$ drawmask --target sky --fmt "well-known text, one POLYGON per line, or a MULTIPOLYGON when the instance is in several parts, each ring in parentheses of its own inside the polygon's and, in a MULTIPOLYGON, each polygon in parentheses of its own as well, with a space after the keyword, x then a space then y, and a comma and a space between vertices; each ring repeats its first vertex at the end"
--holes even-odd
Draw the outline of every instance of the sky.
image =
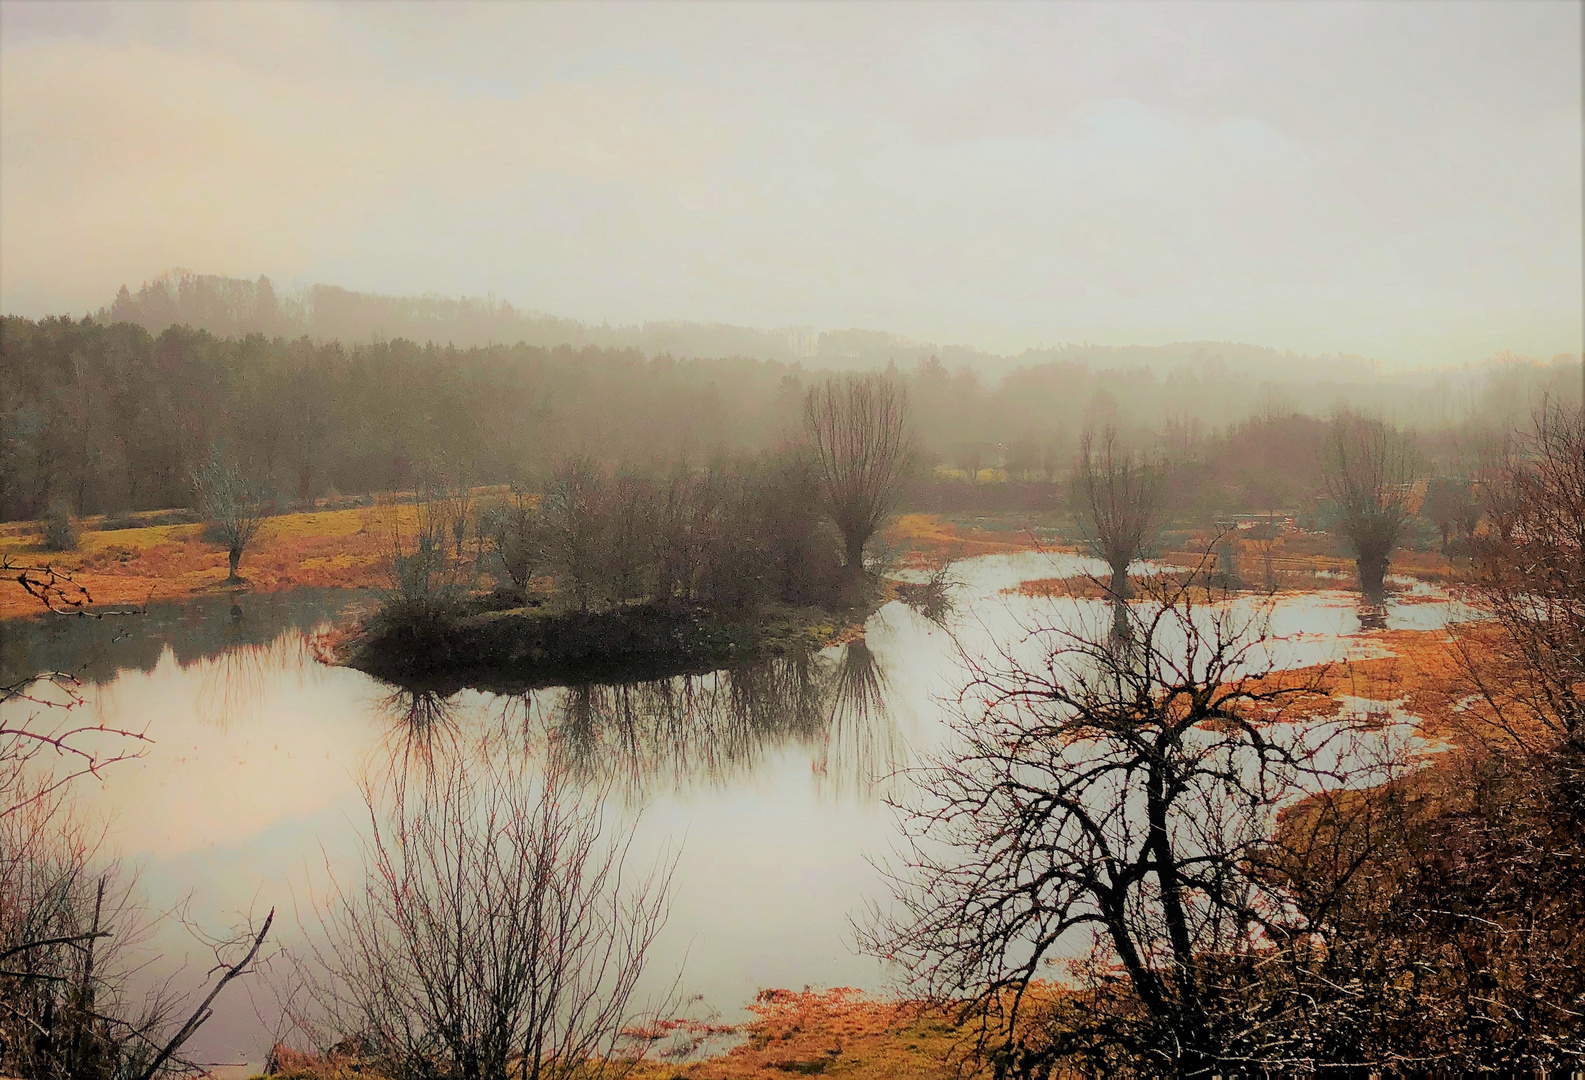
POLYGON ((1245 341, 1304 352, 1354 352, 1404 366, 1460 364, 1507 350, 1543 357, 1582 350, 1581 4, 1544 2, 1460 3, 757 4, 85 3, 0 0, 0 310, 23 315, 89 311, 171 268, 394 294, 494 295, 518 306, 598 323, 668 320, 872 329, 1003 352, 1059 342, 1245 341))

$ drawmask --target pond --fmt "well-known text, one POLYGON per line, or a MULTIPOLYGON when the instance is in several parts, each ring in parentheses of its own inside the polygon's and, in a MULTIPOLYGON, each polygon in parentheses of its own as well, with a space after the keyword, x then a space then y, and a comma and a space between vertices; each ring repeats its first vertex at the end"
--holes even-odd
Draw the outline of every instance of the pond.
MULTIPOLYGON (((743 670, 636 685, 552 689, 508 697, 467 691, 444 698, 407 695, 353 670, 323 666, 313 658, 312 634, 371 601, 366 595, 332 591, 223 597, 102 620, 51 618, 0 623, 0 674, 66 670, 82 678, 83 711, 105 725, 146 731, 152 742, 143 758, 118 764, 75 791, 81 812, 105 821, 107 850, 137 867, 141 890, 155 911, 178 910, 210 932, 236 924, 242 912, 278 909, 276 945, 299 945, 328 872, 348 873, 365 816, 359 780, 410 749, 414 733, 510 723, 571 749, 579 775, 607 787, 615 817, 638 820, 634 859, 642 867, 663 850, 679 851, 671 916, 652 954, 651 989, 678 985, 701 999, 693 1011, 734 1022, 759 988, 848 985, 880 991, 889 984, 883 964, 855 952, 853 923, 886 892, 871 859, 887 856, 897 831, 884 797, 900 769, 940 744, 961 673, 953 633, 972 650, 1008 636, 1035 614, 1094 602, 1031 599, 1008 592, 1020 582, 1092 569, 1087 559, 1028 553, 969 559, 953 568, 961 586, 950 633, 895 602, 872 616, 863 641, 743 670)), ((1284 664, 1299 665, 1370 649, 1355 597, 1342 591, 1295 594, 1279 600, 1271 623, 1284 664)), ((278 1010, 266 984, 229 988, 192 1049, 201 1060, 258 1066, 272 1038, 278 1010)), ((213 958, 175 919, 158 922, 144 948, 158 957, 144 977, 163 977, 185 964, 188 979, 200 977, 213 958)), ((1445 599, 1411 593, 1364 618, 1389 629, 1433 627, 1459 614, 1445 599)))

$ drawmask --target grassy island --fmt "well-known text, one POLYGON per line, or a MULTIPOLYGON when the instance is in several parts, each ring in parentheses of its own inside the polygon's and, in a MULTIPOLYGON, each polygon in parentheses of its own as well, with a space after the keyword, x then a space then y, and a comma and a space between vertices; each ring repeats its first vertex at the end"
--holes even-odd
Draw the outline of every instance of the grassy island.
POLYGON ((889 581, 867 574, 840 600, 827 605, 768 602, 750 609, 730 610, 684 599, 638 601, 594 609, 569 604, 554 598, 526 598, 505 593, 479 594, 414 618, 405 608, 387 606, 334 641, 330 653, 336 661, 391 682, 447 689, 465 686, 496 691, 513 691, 570 682, 660 678, 732 667, 765 656, 819 648, 861 633, 864 620, 894 594, 889 581))

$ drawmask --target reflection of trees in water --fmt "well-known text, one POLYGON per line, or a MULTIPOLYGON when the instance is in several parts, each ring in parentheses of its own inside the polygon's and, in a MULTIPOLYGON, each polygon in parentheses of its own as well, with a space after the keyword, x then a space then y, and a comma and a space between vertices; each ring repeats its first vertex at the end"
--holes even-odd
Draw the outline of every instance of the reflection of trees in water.
POLYGON ((822 750, 816 766, 825 786, 837 794, 865 792, 903 765, 905 748, 900 732, 890 716, 887 701, 891 689, 884 668, 863 640, 845 645, 832 670, 829 717, 822 750))
POLYGON ((10 682, 42 670, 69 671, 85 683, 109 683, 123 670, 153 671, 168 646, 183 667, 208 660, 240 645, 267 645, 292 630, 305 633, 326 620, 338 619, 362 600, 362 594, 347 590, 294 590, 289 592, 201 598, 181 603, 149 603, 135 615, 113 620, 44 618, 6 620, 0 627, 0 681, 10 682))
POLYGON ((657 786, 681 789, 696 783, 720 784, 751 771, 769 754, 791 744, 809 748, 822 788, 841 795, 869 796, 876 781, 894 771, 902 760, 903 744, 887 705, 888 687, 882 666, 860 641, 843 647, 835 657, 817 653, 800 653, 712 674, 621 685, 584 685, 516 700, 523 724, 542 728, 560 762, 586 781, 616 779, 630 797, 641 797, 657 786))
POLYGON ((1385 630, 1387 626, 1387 604, 1384 596, 1372 596, 1367 594, 1362 599, 1357 609, 1357 615, 1362 630, 1385 630))
POLYGON ((235 644, 196 663, 199 678, 195 704, 198 719, 224 730, 233 722, 255 719, 269 691, 289 670, 303 670, 308 644, 301 632, 294 629, 263 644, 245 643, 235 644))
POLYGON ((459 745, 459 724, 457 695, 426 689, 412 689, 397 687, 375 704, 377 713, 389 722, 376 756, 383 760, 393 788, 402 792, 413 779, 427 788, 451 760, 459 745))

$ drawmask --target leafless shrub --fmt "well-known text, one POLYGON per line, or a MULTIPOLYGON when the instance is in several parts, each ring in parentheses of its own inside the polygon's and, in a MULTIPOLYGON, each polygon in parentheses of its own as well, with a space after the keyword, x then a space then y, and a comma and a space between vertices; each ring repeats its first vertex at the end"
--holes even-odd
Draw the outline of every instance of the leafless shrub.
POLYGON ((58 552, 75 550, 78 546, 79 530, 71 515, 69 508, 62 502, 57 502, 51 506, 46 517, 42 540, 42 545, 46 551, 58 552))
POLYGON ((1548 404, 1537 414, 1531 431, 1519 441, 1485 489, 1488 528, 1476 538, 1472 583, 1478 605, 1494 619, 1515 656, 1504 660, 1502 673, 1492 672, 1479 656, 1465 656, 1470 670, 1478 677, 1488 704, 1522 745, 1546 747, 1561 739, 1585 750, 1585 583, 1585 412, 1548 404), (1489 675, 1508 674, 1499 690, 1489 675))
MULTIPOLYGON (((148 741, 146 734, 81 720, 77 681, 68 674, 44 672, 0 688, 0 1072, 30 1080, 152 1080, 155 1076, 195 1074, 199 1068, 182 1055, 182 1049, 211 1014, 210 1006, 226 984, 251 971, 273 920, 273 910, 256 931, 251 927, 235 938, 209 941, 217 958, 206 997, 195 1007, 167 987, 140 998, 128 993, 124 948, 140 931, 141 912, 131 900, 131 883, 112 869, 97 868, 97 841, 74 814, 66 795, 71 781, 142 753, 148 741)), ((19 585, 51 611, 95 618, 127 612, 88 612, 91 596, 68 575, 46 567, 6 564, 19 585)))
POLYGON ((410 514, 400 499, 385 500, 382 517, 391 552, 387 568, 390 585, 385 589, 382 619, 417 623, 430 618, 442 621, 456 614, 468 581, 468 569, 463 561, 452 555, 452 505, 445 487, 427 482, 420 485, 412 499, 410 514))
POLYGON ((607 576, 614 597, 619 600, 638 598, 649 594, 651 561, 649 557, 655 531, 655 493, 647 479, 629 470, 617 475, 611 486, 607 511, 609 562, 607 576))
POLYGON ((1481 515, 1480 497, 1475 485, 1469 478, 1461 476, 1440 476, 1429 479, 1421 510, 1422 515, 1437 527, 1441 540, 1441 548, 1444 554, 1452 554, 1455 550, 1454 539, 1465 541, 1474 534, 1481 515))
POLYGON ((908 409, 905 391, 894 381, 877 375, 851 376, 829 378, 821 385, 810 388, 805 401, 805 424, 823 487, 827 509, 843 538, 846 566, 861 571, 864 547, 892 510, 911 457, 907 426, 908 409))
POLYGON ((32 798, 14 814, 0 818, 0 1072, 30 1080, 152 1080, 153 1076, 196 1075, 202 1071, 181 1052, 209 1016, 211 1003, 230 982, 252 971, 274 915, 234 937, 209 941, 217 958, 196 1005, 166 985, 146 994, 134 993, 129 986, 130 959, 127 950, 145 931, 143 909, 132 897, 132 881, 116 870, 98 867, 97 840, 57 797, 32 798))
POLYGON ((841 551, 831 525, 821 518, 822 483, 815 463, 807 453, 795 448, 767 457, 756 472, 753 493, 758 502, 752 511, 766 546, 767 573, 776 594, 793 603, 821 603, 830 601, 840 585, 841 551))
POLYGON ((943 560, 930 569, 930 575, 924 582, 897 582, 896 587, 898 598, 912 609, 937 626, 945 627, 956 608, 954 594, 963 584, 954 577, 952 570, 952 563, 948 560, 943 560))
POLYGON ((1412 444, 1404 433, 1380 419, 1343 411, 1334 417, 1330 425, 1325 474, 1328 492, 1339 512, 1338 530, 1354 549, 1361 590, 1368 596, 1381 596, 1390 558, 1401 536, 1407 516, 1416 465, 1412 444))
POLYGON ((475 501, 471 483, 465 477, 455 479, 447 485, 440 497, 444 503, 444 513, 446 520, 446 528, 452 540, 452 557, 460 563, 465 557, 465 546, 470 522, 473 516, 475 501))
POLYGON ((655 587, 657 597, 665 601, 677 596, 691 597, 696 587, 701 562, 700 537, 704 530, 703 515, 694 494, 694 480, 687 471, 675 468, 657 497, 653 558, 655 566, 655 587))
POLYGON ((333 885, 321 912, 325 943, 299 966, 313 1009, 297 1011, 299 1026, 322 1047, 354 1047, 385 1077, 464 1076, 487 1080, 597 1076, 624 1072, 644 1048, 625 1042, 622 1033, 635 1019, 633 1001, 648 949, 666 918, 672 861, 663 861, 635 880, 626 864, 632 834, 611 834, 598 807, 599 791, 579 791, 559 768, 536 777, 521 750, 485 743, 475 752, 440 758, 431 784, 382 792, 365 785, 370 831, 364 847, 364 879, 355 885, 333 885))
POLYGON ((534 574, 543 564, 546 543, 545 530, 530 494, 515 489, 508 498, 485 509, 480 516, 482 531, 508 582, 515 588, 526 591, 534 574))

